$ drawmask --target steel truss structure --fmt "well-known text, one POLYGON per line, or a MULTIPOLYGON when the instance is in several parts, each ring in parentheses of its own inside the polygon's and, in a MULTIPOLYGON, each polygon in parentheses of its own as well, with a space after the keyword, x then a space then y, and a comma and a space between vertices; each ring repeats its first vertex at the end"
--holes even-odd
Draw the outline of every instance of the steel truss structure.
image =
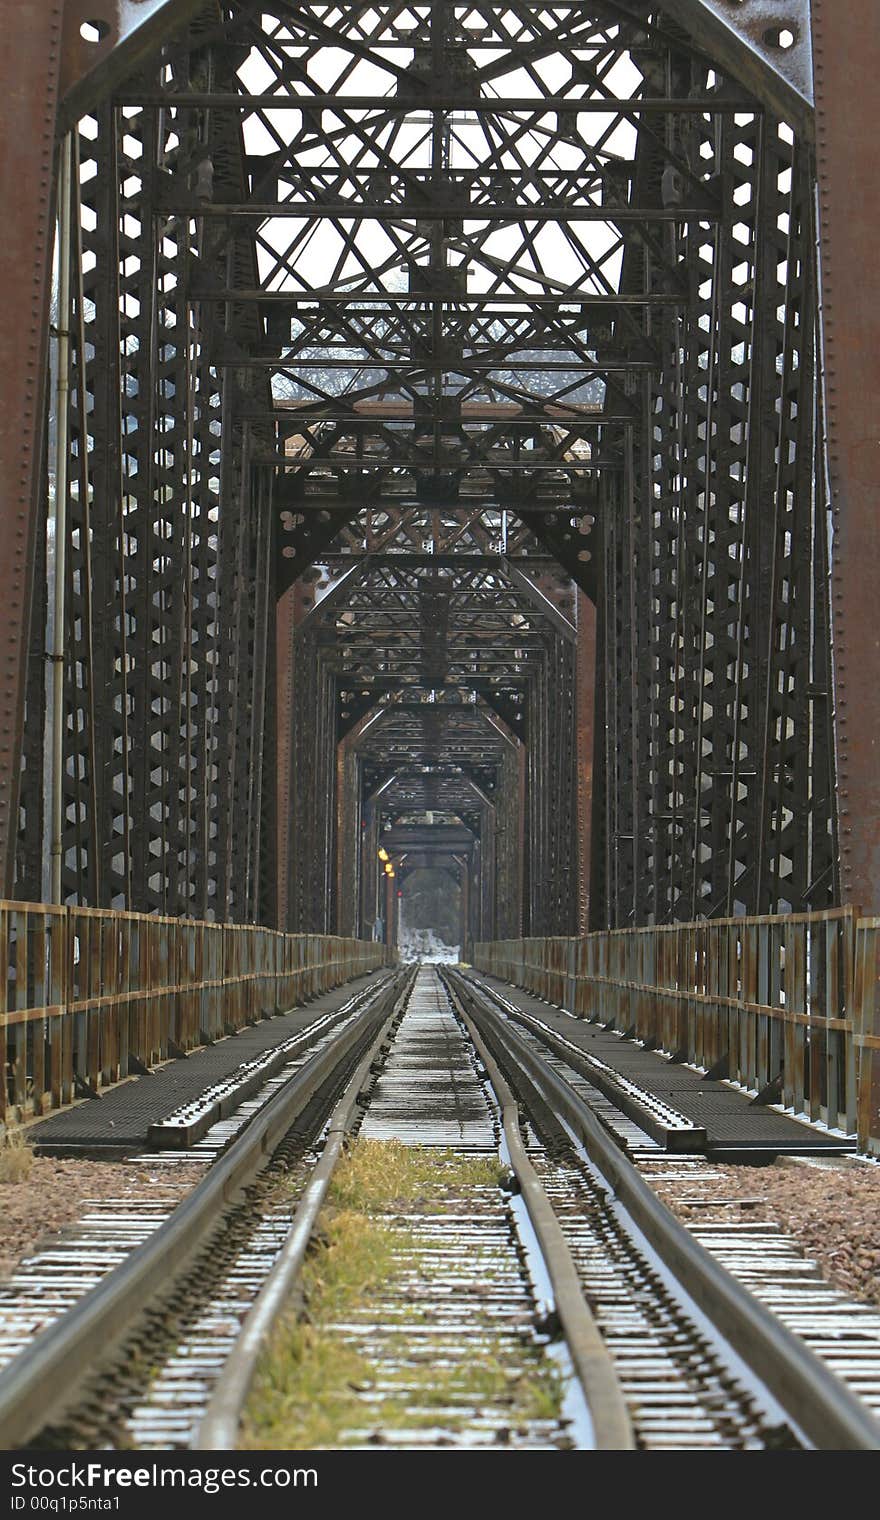
POLYGON ((34 443, 30 613, 13 684, 16 742, 0 769, 4 800, 19 795, 12 886, 21 899, 43 899, 52 792, 60 783, 62 896, 68 902, 365 936, 394 906, 382 895, 376 851, 387 836, 401 875, 438 857, 467 891, 465 938, 484 940, 708 917, 820 909, 840 900, 829 548, 836 465, 826 467, 817 259, 816 165, 802 3, 754 41, 739 35, 726 0, 662 6, 632 1, 292 3, 288 0, 169 6, 151 0, 135 23, 119 10, 109 43, 84 31, 66 51, 55 180, 62 269, 41 451, 34 443), (53 773, 52 667, 63 660, 60 773, 53 773), (47 661, 55 607, 63 614, 63 653, 47 661))

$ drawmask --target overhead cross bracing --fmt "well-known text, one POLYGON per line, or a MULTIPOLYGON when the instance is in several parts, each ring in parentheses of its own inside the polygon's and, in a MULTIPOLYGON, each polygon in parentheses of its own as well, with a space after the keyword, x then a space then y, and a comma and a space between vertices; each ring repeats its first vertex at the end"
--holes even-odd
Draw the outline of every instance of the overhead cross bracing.
MULTIPOLYGON (((827 905, 837 899, 826 521, 817 363, 813 144, 704 50, 707 41, 660 8, 631 4, 461 5, 207 5, 81 120, 73 142, 69 397, 65 430, 69 531, 63 750, 63 891, 78 901, 313 928, 357 927, 372 787, 388 778, 386 818, 429 811, 432 792, 484 842, 494 829, 499 865, 482 937, 585 927, 600 926, 827 905)), ((36 900, 42 892, 45 572, 39 565, 31 647, 16 891, 36 900)))

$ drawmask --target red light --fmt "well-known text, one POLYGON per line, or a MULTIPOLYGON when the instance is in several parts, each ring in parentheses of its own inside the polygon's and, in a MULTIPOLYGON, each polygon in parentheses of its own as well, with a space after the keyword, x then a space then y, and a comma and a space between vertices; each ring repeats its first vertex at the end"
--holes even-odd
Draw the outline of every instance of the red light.
POLYGON ((402 898, 403 895, 402 890, 398 890, 396 894, 398 898, 402 898))

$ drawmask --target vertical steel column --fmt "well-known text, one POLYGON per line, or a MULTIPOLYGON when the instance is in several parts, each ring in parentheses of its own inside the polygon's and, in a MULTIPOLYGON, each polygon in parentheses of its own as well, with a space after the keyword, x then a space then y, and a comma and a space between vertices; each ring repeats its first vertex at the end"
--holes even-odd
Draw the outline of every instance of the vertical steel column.
POLYGON ((50 520, 54 531, 52 640, 49 655, 51 666, 51 737, 49 773, 50 809, 50 902, 62 903, 63 807, 63 731, 66 563, 67 544, 69 391, 70 387, 71 257, 72 140, 69 133, 59 145, 57 243, 58 291, 56 400, 56 465, 54 511, 50 520))
POLYGON ((484 832, 482 840, 484 895, 484 923, 486 939, 516 938, 520 934, 521 894, 521 851, 520 830, 523 745, 517 741, 506 744, 501 753, 493 807, 485 809, 483 823, 484 832))
POLYGON ((395 909, 396 898, 395 893, 395 882, 387 873, 384 877, 385 884, 384 923, 384 942, 389 948, 393 948, 396 942, 396 932, 395 909))
POLYGON ((876 293, 880 218, 880 177, 877 172, 877 83, 880 78, 880 28, 875 0, 852 0, 842 9, 828 0, 812 0, 827 443, 833 515, 832 572, 832 625, 836 711, 835 718, 842 898, 868 914, 880 913, 880 627, 876 607, 880 565, 880 309, 876 293))
POLYGON ((577 933, 586 934, 589 928, 592 787, 596 669, 596 609, 584 592, 578 589, 576 603, 577 634, 575 687, 576 721, 577 864, 577 933))
POLYGON ((276 657, 277 764, 276 769, 276 840, 278 928, 290 929, 292 909, 291 886, 294 866, 292 856, 294 747, 293 719, 295 696, 295 635, 305 615, 302 582, 296 581, 278 600, 275 613, 276 657))
POLYGON ((16 0, 0 0, 0 20, 7 45, 1 74, 0 123, 5 150, 0 161, 0 198, 10 213, 4 225, 3 309, 0 318, 0 382, 4 390, 0 416, 0 539, 4 548, 0 560, 0 889, 6 897, 12 894, 35 535, 39 512, 49 310, 54 139, 63 6, 60 0, 23 6, 16 0))
POLYGON ((331 928, 337 934, 348 937, 356 936, 358 929, 358 920, 361 817, 359 775, 359 763, 350 732, 337 746, 336 774, 336 913, 331 928))
POLYGON ((360 867, 361 879, 361 920, 359 936, 371 940, 379 908, 378 856, 379 840, 379 816, 377 808, 371 801, 363 800, 363 818, 365 826, 361 831, 362 838, 360 847, 361 857, 360 867))

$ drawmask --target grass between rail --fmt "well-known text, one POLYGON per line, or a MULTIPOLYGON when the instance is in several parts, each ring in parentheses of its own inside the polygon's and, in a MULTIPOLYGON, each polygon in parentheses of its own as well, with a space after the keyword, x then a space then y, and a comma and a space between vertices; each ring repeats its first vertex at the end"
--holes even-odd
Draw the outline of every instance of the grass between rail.
POLYGON ((358 1140, 338 1167, 303 1273, 304 1311, 291 1309, 279 1323, 260 1364, 247 1407, 241 1445, 247 1449, 332 1449, 369 1439, 394 1445, 395 1431, 441 1428, 446 1442, 466 1428, 473 1411, 491 1405, 502 1411, 511 1432, 533 1419, 557 1419, 564 1391, 557 1367, 540 1345, 519 1345, 514 1359, 498 1340, 497 1355, 483 1345, 481 1355, 450 1366, 439 1365, 431 1353, 414 1353, 406 1331, 383 1342, 381 1355, 366 1356, 354 1349, 337 1327, 363 1315, 402 1275, 418 1273, 425 1286, 417 1295, 406 1285, 407 1326, 431 1326, 434 1306, 429 1281, 442 1268, 419 1247, 407 1220, 417 1214, 474 1211, 480 1192, 501 1187, 505 1170, 493 1159, 408 1146, 396 1141, 358 1140))

